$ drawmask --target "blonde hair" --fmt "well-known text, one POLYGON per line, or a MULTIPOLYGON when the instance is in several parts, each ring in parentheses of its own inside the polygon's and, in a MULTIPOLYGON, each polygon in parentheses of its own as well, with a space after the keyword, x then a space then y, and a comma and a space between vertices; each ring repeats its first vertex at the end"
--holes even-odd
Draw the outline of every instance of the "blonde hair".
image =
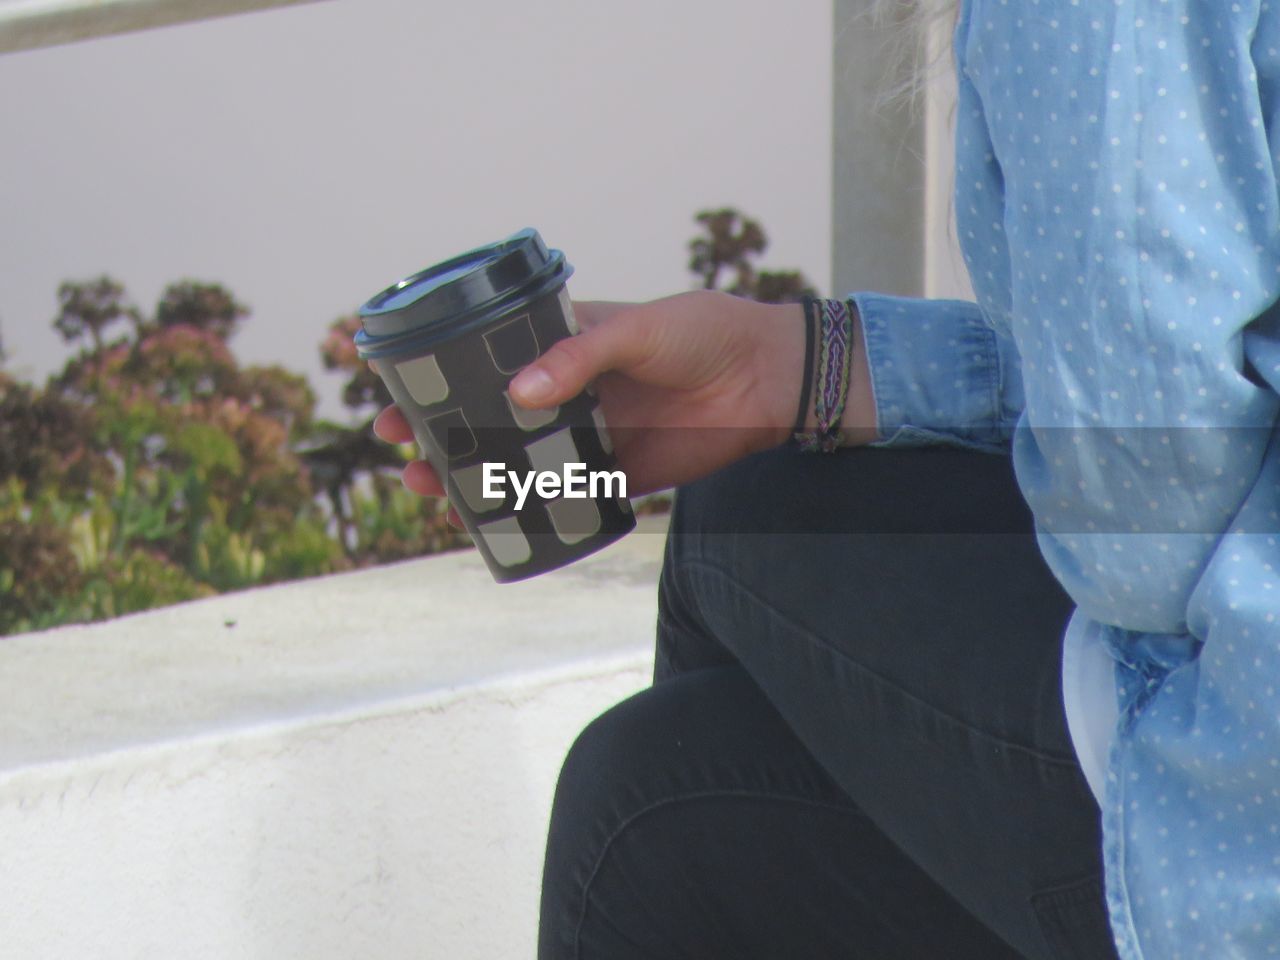
POLYGON ((929 81, 937 71, 952 65, 951 31, 959 12, 959 0, 871 0, 864 11, 854 17, 850 25, 856 27, 863 19, 882 37, 889 54, 887 60, 891 65, 890 80, 881 91, 880 100, 884 103, 900 104, 903 100, 917 106, 929 81))

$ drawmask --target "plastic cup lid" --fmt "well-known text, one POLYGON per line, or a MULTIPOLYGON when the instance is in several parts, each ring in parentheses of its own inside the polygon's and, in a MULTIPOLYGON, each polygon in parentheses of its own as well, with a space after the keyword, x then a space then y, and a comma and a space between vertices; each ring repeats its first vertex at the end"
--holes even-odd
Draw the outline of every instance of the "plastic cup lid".
POLYGON ((360 308, 365 338, 382 338, 435 330, 443 334, 454 327, 487 314, 522 297, 536 295, 553 280, 562 280, 570 271, 560 250, 549 250, 536 230, 525 229, 502 241, 476 249, 416 273, 376 295, 360 308))

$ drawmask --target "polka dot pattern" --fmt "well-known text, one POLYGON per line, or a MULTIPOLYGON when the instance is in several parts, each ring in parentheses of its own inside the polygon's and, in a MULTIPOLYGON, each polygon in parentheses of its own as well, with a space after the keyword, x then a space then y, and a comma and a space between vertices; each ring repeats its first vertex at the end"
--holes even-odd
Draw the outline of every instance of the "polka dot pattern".
POLYGON ((1280 0, 969 0, 957 23, 956 206, 958 231, 978 305, 859 297, 884 443, 950 442, 983 448, 1010 443, 1020 483, 1038 521, 1042 550, 1084 617, 1098 623, 1114 659, 1122 716, 1110 755, 1103 815, 1108 901, 1120 955, 1127 960, 1280 957, 1280 444, 1274 438, 1280 404, 1280 188, 1280 0))

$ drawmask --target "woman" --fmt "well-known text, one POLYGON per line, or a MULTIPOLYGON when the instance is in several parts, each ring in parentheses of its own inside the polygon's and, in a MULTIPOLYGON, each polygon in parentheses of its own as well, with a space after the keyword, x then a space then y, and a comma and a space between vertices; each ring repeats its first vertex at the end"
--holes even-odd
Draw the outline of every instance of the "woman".
MULTIPOLYGON (((530 408, 556 404, 595 379, 634 491, 680 484, 662 582, 656 684, 592 724, 563 769, 547 850, 541 957, 995 957, 1250 958, 1280 955, 1280 579, 1280 451, 1272 440, 1280 381, 1280 208, 1272 134, 1280 117, 1280 9, 1262 0, 967 0, 957 16, 956 214, 977 304, 858 296, 805 310, 692 293, 645 305, 579 304, 583 335, 557 346, 512 380, 511 395, 530 408), (785 442, 795 432, 810 446, 867 448, 801 454, 785 442)), ((428 496, 443 492, 426 465, 414 464, 405 482, 428 496)), ((388 410, 378 428, 388 440, 409 439, 402 417, 388 410)))

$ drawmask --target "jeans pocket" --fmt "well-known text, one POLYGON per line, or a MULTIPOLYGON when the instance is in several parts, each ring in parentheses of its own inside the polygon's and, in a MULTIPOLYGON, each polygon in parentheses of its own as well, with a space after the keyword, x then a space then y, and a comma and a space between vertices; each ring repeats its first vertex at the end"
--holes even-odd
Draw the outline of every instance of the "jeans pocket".
POLYGON ((1081 881, 1032 895, 1031 902, 1044 937, 1050 948, 1052 960, 1112 960, 1117 956, 1106 906, 1103 879, 1099 876, 1093 876, 1081 881))

